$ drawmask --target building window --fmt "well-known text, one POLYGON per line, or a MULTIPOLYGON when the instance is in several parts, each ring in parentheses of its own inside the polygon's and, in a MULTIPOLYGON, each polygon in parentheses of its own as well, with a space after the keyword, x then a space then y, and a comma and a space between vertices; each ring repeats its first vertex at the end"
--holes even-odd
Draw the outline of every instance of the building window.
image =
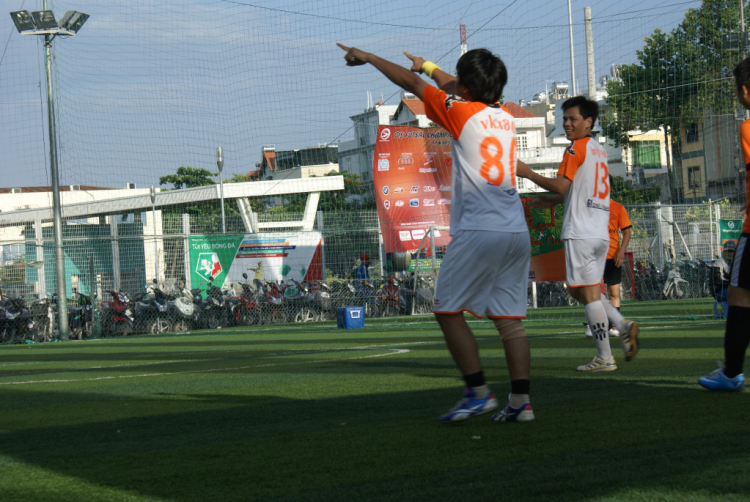
POLYGON ((692 166, 688 168, 688 189, 693 190, 701 188, 701 179, 700 166, 692 166))
POLYGON ((2 246, 2 263, 7 264, 17 260, 25 260, 25 244, 11 244, 2 246))
POLYGON ((694 143, 699 141, 699 136, 698 127, 697 123, 693 123, 686 126, 686 143, 694 143))
POLYGON ((517 149, 520 150, 527 150, 528 148, 528 139, 526 134, 518 134, 516 135, 517 145, 517 149))
POLYGON ((649 168, 661 168, 660 149, 660 141, 637 141, 632 143, 633 155, 633 165, 638 167, 649 168))

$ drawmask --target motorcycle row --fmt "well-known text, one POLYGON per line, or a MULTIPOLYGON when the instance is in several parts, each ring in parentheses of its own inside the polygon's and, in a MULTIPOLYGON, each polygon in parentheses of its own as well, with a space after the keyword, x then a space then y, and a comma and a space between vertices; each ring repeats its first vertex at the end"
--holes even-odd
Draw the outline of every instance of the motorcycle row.
POLYGON ((666 300, 714 297, 715 293, 722 288, 712 261, 702 260, 682 260, 684 261, 668 262, 662 270, 654 264, 641 261, 636 263, 635 268, 634 297, 638 300, 666 300))
MULTIPOLYGON (((93 304, 89 296, 75 292, 68 306, 69 336, 76 339, 146 333, 186 332, 190 330, 328 320, 335 319, 336 307, 364 306, 366 317, 392 316, 431 312, 433 291, 431 278, 418 277, 417 288, 413 288, 413 278, 403 281, 391 276, 386 280, 344 280, 301 282, 290 280, 282 285, 272 282, 249 284, 244 273, 245 283, 225 284, 221 288, 212 283, 201 283, 202 287, 189 290, 180 285, 168 293, 164 292, 155 280, 141 292, 131 296, 121 291, 111 291, 107 293, 110 298, 99 305, 93 304)), ((0 343, 44 342, 56 339, 58 319, 56 294, 27 304, 22 298, 3 298, 0 302, 0 343)))

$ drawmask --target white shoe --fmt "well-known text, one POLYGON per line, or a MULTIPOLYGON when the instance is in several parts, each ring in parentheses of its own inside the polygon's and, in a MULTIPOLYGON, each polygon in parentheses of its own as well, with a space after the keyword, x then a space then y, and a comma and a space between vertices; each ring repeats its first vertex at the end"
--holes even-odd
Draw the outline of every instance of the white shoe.
POLYGON ((596 355, 588 364, 577 367, 577 371, 584 372, 611 371, 617 370, 617 366, 614 358, 612 355, 607 361, 603 360, 596 355))
POLYGON ((609 336, 612 337, 619 337, 620 333, 618 329, 617 331, 617 328, 613 326, 609 331, 609 336))
POLYGON ((591 331, 588 323, 583 323, 583 324, 586 328, 585 337, 589 338, 593 338, 593 334, 592 331, 591 331))

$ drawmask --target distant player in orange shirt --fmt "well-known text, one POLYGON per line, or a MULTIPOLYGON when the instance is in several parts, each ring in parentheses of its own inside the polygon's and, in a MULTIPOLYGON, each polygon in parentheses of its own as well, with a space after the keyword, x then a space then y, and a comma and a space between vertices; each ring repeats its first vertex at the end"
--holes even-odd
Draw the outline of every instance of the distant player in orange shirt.
POLYGON ((566 265, 566 280, 571 296, 583 304, 588 322, 594 336, 597 354, 588 364, 578 366, 576 370, 586 372, 613 371, 618 369, 609 344, 608 330, 610 320, 620 333, 620 341, 627 361, 633 360, 638 350, 638 323, 624 320, 619 312, 601 292, 601 280, 604 272, 609 241, 610 185, 606 151, 591 135, 591 130, 598 116, 598 103, 581 96, 576 96, 563 102, 563 126, 567 137, 571 142, 563 156, 556 178, 549 178, 539 175, 522 162, 518 162, 517 175, 528 179, 542 188, 561 195, 542 194, 535 199, 538 207, 551 207, 560 202, 564 203, 562 234, 566 265))
MULTIPOLYGON (((724 343, 726 369, 720 363, 718 369, 706 376, 699 378, 699 383, 707 389, 717 391, 739 391, 744 389, 743 365, 748 344, 750 340, 750 312, 750 250, 747 245, 750 238, 750 198, 750 184, 746 183, 747 194, 746 211, 742 232, 737 245, 731 268, 729 285, 727 295, 728 308, 724 343)), ((738 100, 745 109, 750 109, 750 58, 746 58, 736 66, 733 72, 738 100)), ((740 139, 746 174, 750 175, 750 119, 743 122, 740 128, 740 139)))
POLYGON ((393 82, 423 100, 427 117, 444 127, 452 135, 451 238, 438 277, 433 309, 449 350, 465 382, 464 397, 450 410, 438 418, 443 423, 454 423, 498 409, 498 402, 485 382, 476 340, 464 317, 464 312, 491 318, 503 342, 510 379, 511 392, 508 405, 490 419, 501 422, 527 422, 535 419, 529 400, 530 376, 530 349, 521 320, 526 317, 526 299, 531 243, 522 205, 516 186, 516 130, 513 116, 498 103, 507 80, 507 71, 503 62, 487 49, 474 49, 461 56, 456 67, 457 78, 443 71, 433 63, 405 53, 413 62, 411 71, 369 53, 338 44, 345 52, 348 67, 371 64, 393 82), (423 72, 435 80, 439 88, 429 85, 413 72, 423 72))
MULTIPOLYGON (((621 302, 620 289, 622 278, 622 266, 624 262, 625 252, 630 241, 632 224, 626 209, 616 201, 610 199, 609 238, 609 246, 603 279, 606 286, 609 299, 613 307, 620 311, 621 302), (620 232, 622 232, 622 241, 620 241, 620 232)), ((619 332, 616 327, 610 325, 609 336, 619 336, 619 332)), ((586 322, 587 328, 586 337, 594 337, 586 322)), ((612 179, 610 175, 610 186, 612 186, 612 179)))

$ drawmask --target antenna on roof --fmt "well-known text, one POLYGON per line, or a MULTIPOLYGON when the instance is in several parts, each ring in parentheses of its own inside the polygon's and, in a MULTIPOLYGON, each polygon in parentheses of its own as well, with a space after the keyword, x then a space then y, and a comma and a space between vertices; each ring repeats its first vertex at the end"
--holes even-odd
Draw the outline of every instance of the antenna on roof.
POLYGON ((464 55, 467 51, 467 46, 466 31, 465 24, 461 24, 460 27, 460 41, 461 55, 464 55))

